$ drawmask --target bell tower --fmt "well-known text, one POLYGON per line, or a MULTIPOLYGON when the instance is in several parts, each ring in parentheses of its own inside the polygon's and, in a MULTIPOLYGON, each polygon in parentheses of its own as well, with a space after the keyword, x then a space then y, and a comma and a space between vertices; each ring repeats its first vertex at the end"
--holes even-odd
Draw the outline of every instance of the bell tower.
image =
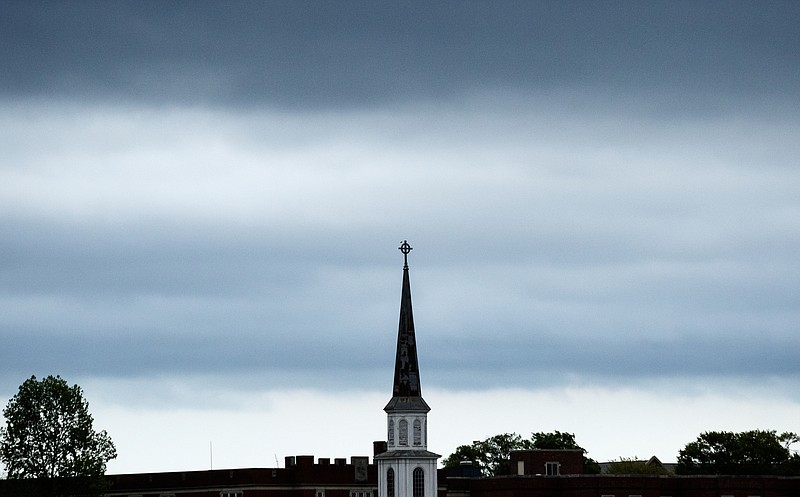
POLYGON ((399 322, 392 397, 384 409, 387 414, 387 451, 374 457, 378 468, 378 497, 437 497, 437 461, 440 455, 427 451, 427 414, 430 408, 422 397, 412 305, 408 261, 408 255, 413 248, 404 240, 399 248, 404 257, 404 261, 399 322))

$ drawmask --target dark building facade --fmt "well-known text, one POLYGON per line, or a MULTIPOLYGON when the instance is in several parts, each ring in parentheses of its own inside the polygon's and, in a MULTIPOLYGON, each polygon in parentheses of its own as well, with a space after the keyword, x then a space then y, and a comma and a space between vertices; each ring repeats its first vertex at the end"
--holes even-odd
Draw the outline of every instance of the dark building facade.
POLYGON ((800 497, 800 478, 794 477, 760 476, 654 476, 628 475, 596 475, 524 476, 509 476, 467 480, 449 478, 446 482, 446 494, 450 497, 721 497, 800 497))
POLYGON ((584 473, 583 460, 584 454, 582 449, 556 450, 546 450, 516 450, 511 452, 509 468, 512 474, 521 475, 551 476, 568 475, 579 475, 584 473))
POLYGON ((108 475, 111 486, 106 495, 110 497, 247 497, 376 497, 377 491, 376 469, 366 456, 336 459, 321 458, 315 461, 312 455, 285 457, 285 468, 255 468, 142 474, 108 475))
MULTIPOLYGON (((327 459, 314 460, 313 456, 299 456, 288 459, 286 468, 259 468, 143 474, 108 475, 111 487, 107 495, 111 497, 376 497, 378 490, 377 465, 365 464, 368 458, 358 457, 331 461, 327 459)), ((437 497, 723 497, 800 497, 800 478, 771 476, 668 476, 563 474, 550 476, 539 474, 499 476, 490 478, 453 476, 450 471, 438 470, 438 482, 437 497)))

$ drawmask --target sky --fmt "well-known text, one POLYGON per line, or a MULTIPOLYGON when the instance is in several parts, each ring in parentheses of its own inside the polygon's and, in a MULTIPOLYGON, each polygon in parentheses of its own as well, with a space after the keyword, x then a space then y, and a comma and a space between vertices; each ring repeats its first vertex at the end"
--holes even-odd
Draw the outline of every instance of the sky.
POLYGON ((82 387, 98 428, 109 432, 120 455, 107 466, 110 473, 283 466, 284 456, 307 454, 330 458, 372 454, 372 441, 385 439, 385 404, 390 397, 402 275, 401 241, 412 244, 409 261, 423 393, 429 406, 429 449, 446 457, 459 445, 507 432, 567 431, 596 461, 655 455, 668 462, 703 431, 765 429, 800 432, 800 98, 800 4, 793 2, 260 2, 38 2, 1 0, 0 5, 0 402, 4 406, 27 377, 56 374, 82 387))

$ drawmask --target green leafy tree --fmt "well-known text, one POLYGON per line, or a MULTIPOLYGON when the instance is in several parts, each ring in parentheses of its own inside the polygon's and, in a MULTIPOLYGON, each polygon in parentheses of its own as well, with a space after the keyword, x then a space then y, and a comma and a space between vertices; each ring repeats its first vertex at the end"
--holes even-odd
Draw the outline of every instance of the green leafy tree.
POLYGON ((488 474, 489 470, 487 469, 489 456, 481 450, 481 441, 476 441, 469 445, 464 445, 458 446, 454 452, 442 460, 443 467, 448 468, 458 468, 462 462, 471 462, 475 467, 479 468, 482 474, 488 474))
MULTIPOLYGON (((575 442, 574 434, 556 431, 551 433, 538 432, 532 434, 531 439, 524 439, 519 434, 513 433, 499 434, 482 441, 476 441, 469 445, 458 446, 455 451, 442 461, 444 468, 454 468, 459 466, 462 461, 472 461, 481 471, 483 475, 488 476, 506 475, 510 473, 509 463, 511 451, 516 450, 545 449, 578 449, 587 452, 575 442)), ((584 455, 584 470, 588 473, 599 473, 600 469, 597 463, 584 455)))
POLYGON ((574 434, 557 431, 552 432, 538 432, 532 433, 531 439, 533 448, 538 449, 577 449, 584 450, 576 443, 574 434))
POLYGON ((489 476, 508 474, 510 453, 513 450, 532 448, 530 440, 525 440, 519 435, 515 433, 506 433, 493 436, 481 441, 476 441, 469 445, 464 445, 457 447, 455 452, 443 460, 443 465, 447 468, 458 467, 462 461, 471 461, 481 470, 482 474, 489 476))
POLYGON ((586 456, 586 450, 577 444, 574 434, 557 431, 552 432, 538 432, 532 433, 531 440, 533 449, 552 449, 561 450, 565 449, 580 450, 584 453, 583 461, 584 471, 585 474, 599 474, 601 470, 599 463, 593 459, 586 456))
POLYGON ((739 433, 729 432, 706 432, 701 434, 696 441, 688 443, 678 454, 677 474, 776 475, 800 475, 800 456, 791 450, 791 445, 800 441, 800 437, 791 431, 779 434, 774 430, 753 430, 739 433))
POLYGON ((96 432, 93 428, 93 419, 88 410, 88 403, 83 397, 82 391, 78 385, 70 386, 59 376, 48 376, 40 381, 33 376, 21 385, 17 394, 11 398, 3 412, 6 419, 6 426, 0 429, 0 460, 5 466, 9 479, 21 479, 38 478, 42 479, 71 478, 100 481, 105 473, 107 461, 116 458, 116 449, 111 439, 105 431, 96 432))
POLYGON ((610 474, 653 475, 671 475, 671 472, 659 464, 652 464, 647 461, 639 460, 635 458, 627 458, 621 457, 620 459, 610 461, 607 468, 606 473, 610 474))

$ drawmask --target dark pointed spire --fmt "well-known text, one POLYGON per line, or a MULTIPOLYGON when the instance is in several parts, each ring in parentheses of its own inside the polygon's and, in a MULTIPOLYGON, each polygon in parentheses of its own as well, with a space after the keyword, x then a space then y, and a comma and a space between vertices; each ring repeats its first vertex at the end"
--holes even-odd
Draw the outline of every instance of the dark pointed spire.
POLYGON ((399 248, 404 256, 403 278, 401 296, 400 314, 394 375, 393 396, 385 410, 401 409, 406 410, 420 410, 429 411, 430 409, 422 398, 412 305, 408 261, 408 255, 412 248, 405 239, 399 248))

